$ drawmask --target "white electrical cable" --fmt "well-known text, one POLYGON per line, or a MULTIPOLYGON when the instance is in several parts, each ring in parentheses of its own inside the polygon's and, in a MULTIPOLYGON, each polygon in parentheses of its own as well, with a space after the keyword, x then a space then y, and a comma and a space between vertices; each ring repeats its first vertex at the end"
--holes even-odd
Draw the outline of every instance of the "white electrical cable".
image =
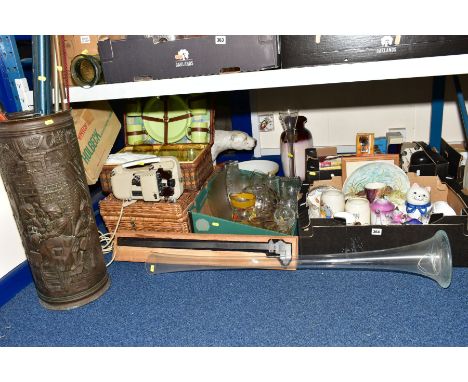
POLYGON ((116 254, 114 250, 113 244, 114 238, 119 226, 121 219, 123 215, 124 208, 136 202, 136 200, 123 200, 118 220, 115 228, 112 234, 110 233, 103 233, 100 231, 98 231, 100 236, 99 236, 101 244, 103 255, 113 252, 112 258, 106 265, 107 268, 112 264, 115 259, 116 254))

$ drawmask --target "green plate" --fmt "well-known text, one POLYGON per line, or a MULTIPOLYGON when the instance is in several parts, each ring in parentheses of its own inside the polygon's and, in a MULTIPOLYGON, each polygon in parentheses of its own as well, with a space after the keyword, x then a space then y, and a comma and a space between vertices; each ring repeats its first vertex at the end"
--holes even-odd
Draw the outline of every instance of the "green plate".
MULTIPOLYGON (((179 141, 184 137, 191 120, 191 117, 175 121, 169 121, 167 143, 173 143, 179 141)), ((169 119, 190 113, 188 107, 185 101, 180 96, 170 96, 168 99, 168 117, 169 119)), ((164 100, 157 97, 153 97, 147 102, 144 108, 142 116, 163 119, 164 115, 164 100)), ((152 121, 144 119, 143 122, 147 132, 155 141, 163 143, 164 141, 164 123, 161 121, 152 121)))

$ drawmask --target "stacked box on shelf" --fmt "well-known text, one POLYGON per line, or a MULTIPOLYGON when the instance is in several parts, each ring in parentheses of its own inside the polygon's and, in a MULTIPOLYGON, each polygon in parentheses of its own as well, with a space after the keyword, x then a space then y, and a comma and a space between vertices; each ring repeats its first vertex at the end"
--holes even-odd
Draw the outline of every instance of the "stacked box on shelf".
POLYGON ((439 56, 468 54, 468 36, 456 35, 282 35, 281 40, 281 68, 303 67, 308 66, 392 60, 439 56))
POLYGON ((234 72, 246 72, 277 68, 280 66, 278 36, 274 35, 172 36, 129 36, 125 39, 113 41, 109 39, 98 43, 99 54, 101 59, 105 79, 107 83, 113 83, 130 82, 142 80, 155 80, 184 77, 210 75, 234 72))

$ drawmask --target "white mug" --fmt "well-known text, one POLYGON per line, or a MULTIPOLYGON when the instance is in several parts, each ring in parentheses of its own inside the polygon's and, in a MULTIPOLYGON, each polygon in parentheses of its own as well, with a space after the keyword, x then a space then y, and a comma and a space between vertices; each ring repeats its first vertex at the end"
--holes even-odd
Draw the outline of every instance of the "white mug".
POLYGON ((311 189, 307 195, 306 200, 306 204, 308 208, 309 216, 310 219, 315 218, 320 218, 320 203, 321 195, 324 191, 329 190, 336 189, 331 186, 316 186, 311 189))
POLYGON ((335 212, 334 218, 338 218, 345 219, 346 223, 346 225, 353 225, 357 222, 356 221, 355 215, 349 212, 337 212, 336 214, 335 212))
POLYGON ((327 190, 322 193, 321 197, 320 206, 320 216, 323 218, 333 218, 335 213, 344 211, 345 203, 344 195, 341 191, 337 190, 327 190))
POLYGON ((353 214, 357 222, 358 222, 362 225, 370 225, 370 217, 371 213, 369 201, 365 198, 354 197, 356 198, 349 198, 346 203, 345 207, 345 211, 353 214))

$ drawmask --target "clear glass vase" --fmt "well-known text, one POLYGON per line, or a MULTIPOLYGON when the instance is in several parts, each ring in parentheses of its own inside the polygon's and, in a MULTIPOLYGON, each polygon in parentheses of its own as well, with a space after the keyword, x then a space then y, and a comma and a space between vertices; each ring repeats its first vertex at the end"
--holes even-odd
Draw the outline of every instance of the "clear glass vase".
POLYGON ((280 138, 280 150, 283 169, 285 176, 299 176, 303 181, 305 178, 305 149, 313 147, 313 141, 311 132, 304 126, 307 121, 307 118, 303 116, 298 116, 297 121, 294 128, 291 131, 288 124, 288 130, 283 131, 280 138), (294 172, 291 171, 293 167, 294 172))
POLYGON ((279 180, 279 202, 274 214, 274 220, 280 232, 290 233, 298 216, 298 195, 302 183, 300 177, 281 177, 279 180))
MULTIPOLYGON (((294 144, 294 133, 298 117, 298 110, 287 109, 279 112, 279 117, 283 130, 282 137, 285 136, 285 145, 281 144, 281 156, 282 160, 283 172, 289 176, 295 176, 294 144)), ((281 143, 283 140, 281 138, 281 143)))

